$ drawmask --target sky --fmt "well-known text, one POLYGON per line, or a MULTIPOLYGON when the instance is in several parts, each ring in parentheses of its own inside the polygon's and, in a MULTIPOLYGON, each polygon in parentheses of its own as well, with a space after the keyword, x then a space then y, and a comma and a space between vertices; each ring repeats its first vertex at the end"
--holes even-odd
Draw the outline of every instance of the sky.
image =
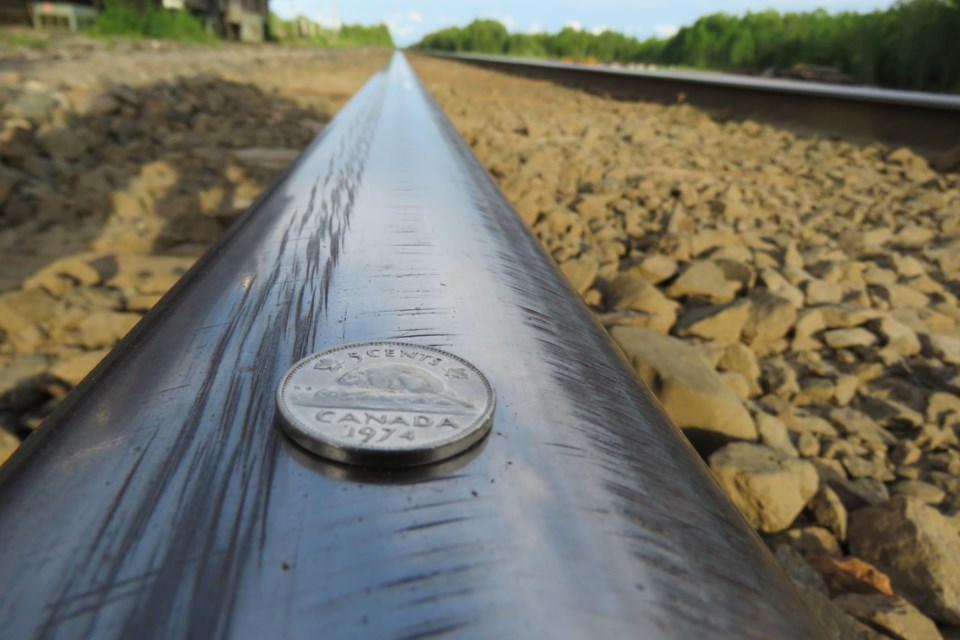
POLYGON ((690 24, 701 16, 722 11, 735 14, 770 9, 781 11, 801 11, 824 8, 831 12, 848 11, 868 11, 889 6, 893 0, 514 0, 339 0, 270 0, 271 10, 288 19, 300 14, 329 26, 335 26, 339 23, 387 23, 397 45, 404 46, 417 42, 426 34, 450 26, 464 26, 476 18, 494 18, 504 23, 511 32, 555 32, 567 25, 600 33, 608 28, 641 38, 670 36, 681 26, 690 24))

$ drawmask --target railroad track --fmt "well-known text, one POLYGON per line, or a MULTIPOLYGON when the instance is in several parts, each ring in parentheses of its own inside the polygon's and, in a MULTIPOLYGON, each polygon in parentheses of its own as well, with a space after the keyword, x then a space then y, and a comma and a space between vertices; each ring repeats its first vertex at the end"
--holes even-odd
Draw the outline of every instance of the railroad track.
POLYGON ((932 159, 955 163, 960 143, 960 96, 758 78, 728 74, 639 70, 478 54, 452 54, 431 52, 431 56, 446 58, 522 76, 549 80, 619 97, 667 103, 685 102, 702 108, 719 117, 752 118, 801 133, 836 137, 860 143, 879 142, 893 146, 908 146, 932 159))
POLYGON ((12 637, 394 637, 398 638, 542 636, 824 638, 818 611, 809 607, 597 324, 428 95, 399 53, 351 101, 288 171, 165 297, 0 470, 0 521, 6 540, 0 570, 8 579, 0 599, 0 628, 12 637), (392 341, 445 349, 476 364, 498 392, 491 434, 476 447, 443 463, 400 471, 330 463, 296 446, 277 429, 276 387, 291 364, 313 352, 362 341, 392 341))

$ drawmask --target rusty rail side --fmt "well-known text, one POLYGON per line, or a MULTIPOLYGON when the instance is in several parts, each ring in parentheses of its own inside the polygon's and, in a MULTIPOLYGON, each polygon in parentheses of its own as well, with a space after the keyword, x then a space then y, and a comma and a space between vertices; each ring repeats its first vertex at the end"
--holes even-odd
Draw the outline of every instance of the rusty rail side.
POLYGON ((548 80, 621 98, 645 100, 669 104, 681 101, 706 109, 720 118, 756 119, 801 133, 840 138, 861 143, 879 142, 893 146, 909 146, 936 161, 957 162, 956 153, 960 146, 960 96, 797 81, 760 78, 719 73, 640 70, 489 55, 421 52, 427 55, 455 60, 521 76, 548 80))

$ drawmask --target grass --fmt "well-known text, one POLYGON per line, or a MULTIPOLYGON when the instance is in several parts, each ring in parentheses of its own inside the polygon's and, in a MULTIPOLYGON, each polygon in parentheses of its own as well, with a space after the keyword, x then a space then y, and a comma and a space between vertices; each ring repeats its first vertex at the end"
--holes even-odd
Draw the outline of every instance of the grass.
POLYGON ((118 36, 160 39, 211 44, 217 42, 216 38, 209 32, 201 21, 185 11, 173 11, 148 5, 142 11, 122 0, 105 0, 102 11, 98 14, 94 26, 86 32, 96 36, 118 36))
POLYGON ((45 48, 50 45, 47 39, 40 37, 16 33, 0 32, 0 43, 10 45, 37 48, 45 48))

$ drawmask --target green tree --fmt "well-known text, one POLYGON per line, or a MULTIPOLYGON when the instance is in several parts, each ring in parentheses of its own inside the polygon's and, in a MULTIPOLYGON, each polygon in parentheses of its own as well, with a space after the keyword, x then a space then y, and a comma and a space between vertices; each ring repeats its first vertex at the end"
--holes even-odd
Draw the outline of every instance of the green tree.
POLYGON ((498 21, 492 20, 475 20, 466 27, 463 32, 463 41, 462 48, 458 50, 495 54, 501 54, 505 52, 509 37, 506 27, 498 21))
POLYGON ((511 34, 507 42, 505 53, 512 55, 524 57, 542 57, 546 56, 546 51, 541 40, 534 35, 519 33, 521 34, 511 34))
POLYGON ((730 62, 732 66, 744 68, 753 67, 756 62, 756 46, 753 34, 750 30, 744 30, 742 33, 738 34, 731 47, 730 52, 730 62))
POLYGON ((463 29, 449 28, 426 36, 416 47, 444 51, 469 51, 528 56, 634 62, 756 72, 769 70, 787 72, 800 63, 830 66, 850 76, 856 82, 896 88, 960 92, 960 0, 900 0, 887 9, 860 14, 849 12, 831 14, 822 9, 804 13, 765 11, 736 16, 720 13, 704 16, 666 40, 653 38, 643 41, 612 31, 595 34, 567 27, 554 34, 508 34, 502 24, 489 20, 477 20, 463 29))

